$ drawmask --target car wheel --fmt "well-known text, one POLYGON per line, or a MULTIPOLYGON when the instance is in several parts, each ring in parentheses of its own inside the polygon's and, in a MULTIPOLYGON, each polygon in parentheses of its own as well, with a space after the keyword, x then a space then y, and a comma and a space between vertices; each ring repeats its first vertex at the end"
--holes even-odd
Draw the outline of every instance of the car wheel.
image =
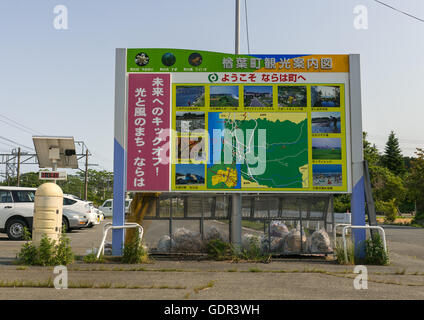
POLYGON ((92 228, 94 225, 91 221, 87 226, 88 228, 92 228))
POLYGON ((67 218, 65 217, 63 217, 62 220, 62 230, 65 230, 66 233, 70 232, 71 230, 69 226, 69 222, 67 218))
POLYGON ((22 220, 17 218, 12 218, 7 224, 6 231, 9 238, 9 239, 14 240, 23 240, 24 238, 24 229, 28 227, 26 223, 22 220))

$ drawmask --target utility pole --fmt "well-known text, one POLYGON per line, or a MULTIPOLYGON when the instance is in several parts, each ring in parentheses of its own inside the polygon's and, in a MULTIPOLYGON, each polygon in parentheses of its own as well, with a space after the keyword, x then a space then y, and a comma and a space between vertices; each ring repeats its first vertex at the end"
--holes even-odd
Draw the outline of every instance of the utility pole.
POLYGON ((17 187, 21 186, 20 185, 20 163, 21 149, 22 148, 18 147, 17 164, 17 187))
POLYGON ((85 179, 84 186, 85 184, 84 193, 84 200, 87 200, 88 192, 88 156, 89 152, 87 148, 86 150, 85 159, 85 179))
MULTIPOLYGON (((231 243, 237 248, 239 248, 241 244, 241 232, 242 228, 241 221, 242 202, 241 193, 233 193, 232 198, 231 226, 231 243)), ((236 14, 235 19, 235 55, 240 54, 240 0, 236 0, 235 13, 236 14)))

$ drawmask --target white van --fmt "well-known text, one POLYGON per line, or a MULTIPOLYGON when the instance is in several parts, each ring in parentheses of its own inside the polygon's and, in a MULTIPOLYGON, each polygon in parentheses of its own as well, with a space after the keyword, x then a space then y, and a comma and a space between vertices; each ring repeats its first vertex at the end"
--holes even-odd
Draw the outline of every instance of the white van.
MULTIPOLYGON (((104 201, 104 202, 99 208, 103 213, 105 217, 112 217, 113 213, 113 199, 108 199, 104 201)), ((126 199, 125 202, 125 214, 127 215, 129 211, 129 209, 132 199, 126 199)))
MULTIPOLYGON (((0 186, 0 233, 7 233, 10 240, 22 240, 24 235, 24 228, 27 228, 31 233, 32 229, 34 208, 34 201, 36 189, 37 188, 0 186)), ((64 198, 63 214, 62 223, 64 228, 69 231, 70 230, 80 228, 87 227, 89 220, 87 214, 69 209, 67 207, 67 201, 65 197, 64 198)))

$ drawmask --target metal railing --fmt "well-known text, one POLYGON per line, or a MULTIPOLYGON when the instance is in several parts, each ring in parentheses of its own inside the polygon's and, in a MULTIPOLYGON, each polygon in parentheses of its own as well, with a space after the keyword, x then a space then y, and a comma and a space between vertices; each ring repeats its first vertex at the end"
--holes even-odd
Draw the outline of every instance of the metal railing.
POLYGON ((387 248, 386 241, 385 232, 383 228, 379 226, 371 226, 367 225, 363 226, 358 226, 346 225, 348 226, 344 226, 342 232, 344 249, 345 261, 348 261, 347 254, 347 250, 346 233, 347 229, 371 229, 369 230, 376 229, 382 232, 383 246, 385 251, 387 254, 387 248))
POLYGON ((105 253, 104 252, 104 246, 108 231, 112 229, 121 229, 138 228, 140 233, 139 234, 139 239, 140 243, 141 243, 144 231, 142 226, 136 223, 125 223, 124 225, 120 226, 115 226, 114 227, 112 223, 106 223, 103 227, 103 238, 97 253, 97 259, 99 259, 100 255, 105 253))

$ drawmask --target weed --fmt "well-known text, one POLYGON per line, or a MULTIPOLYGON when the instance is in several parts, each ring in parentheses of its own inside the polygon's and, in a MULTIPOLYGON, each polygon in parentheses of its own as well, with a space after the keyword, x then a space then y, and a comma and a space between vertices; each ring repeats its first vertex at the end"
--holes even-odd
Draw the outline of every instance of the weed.
POLYGON ((17 255, 18 264, 27 265, 54 266, 59 265, 68 265, 74 261, 74 256, 69 245, 70 241, 65 234, 61 234, 58 242, 51 240, 44 234, 38 247, 35 246, 30 239, 28 230, 25 230, 25 234, 24 237, 26 241, 22 246, 20 251, 17 255))
POLYGON ((365 259, 365 263, 371 265, 388 265, 389 263, 389 258, 387 253, 384 249, 383 243, 381 238, 379 234, 375 234, 371 236, 371 238, 366 240, 365 243, 365 252, 366 256, 365 259))
POLYGON ((210 281, 205 285, 194 288, 194 291, 196 294, 203 290, 208 289, 213 287, 215 283, 215 281, 210 281))
POLYGON ((209 258, 216 260, 224 260, 229 258, 232 254, 232 248, 231 244, 228 243, 219 239, 212 239, 207 243, 206 247, 209 258))
POLYGON ((338 239, 336 242, 335 247, 336 258, 338 263, 341 264, 354 264, 355 262, 355 253, 354 246, 351 240, 347 239, 346 249, 347 251, 347 260, 346 260, 344 247, 342 239, 338 239))
POLYGON ((271 254, 263 254, 259 243, 259 239, 254 238, 249 239, 249 244, 247 248, 241 248, 235 247, 228 243, 219 239, 215 239, 211 240, 207 243, 207 252, 209 257, 216 260, 231 260, 237 262, 241 260, 268 263, 271 258, 271 254))
POLYGON ((105 260, 102 254, 99 258, 97 258, 97 254, 94 252, 92 252, 83 257, 83 261, 86 263, 92 264, 93 263, 105 263, 105 260))
POLYGON ((149 259, 147 251, 143 246, 140 240, 140 235, 138 230, 137 228, 136 235, 132 241, 125 245, 123 252, 122 261, 123 263, 134 264, 144 263, 149 262, 149 259))
POLYGON ((28 268, 24 266, 20 266, 15 269, 17 270, 25 270, 28 268))

